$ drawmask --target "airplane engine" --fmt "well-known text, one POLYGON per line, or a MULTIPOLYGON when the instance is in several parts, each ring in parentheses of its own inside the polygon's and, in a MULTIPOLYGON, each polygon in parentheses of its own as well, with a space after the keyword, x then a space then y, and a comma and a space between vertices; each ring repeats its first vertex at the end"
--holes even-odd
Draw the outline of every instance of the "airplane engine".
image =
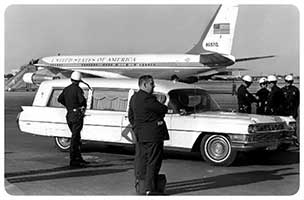
POLYGON ((38 85, 42 82, 48 80, 60 79, 60 77, 56 76, 49 76, 41 74, 38 74, 31 72, 27 73, 26 72, 23 76, 23 80, 26 84, 27 83, 38 85))

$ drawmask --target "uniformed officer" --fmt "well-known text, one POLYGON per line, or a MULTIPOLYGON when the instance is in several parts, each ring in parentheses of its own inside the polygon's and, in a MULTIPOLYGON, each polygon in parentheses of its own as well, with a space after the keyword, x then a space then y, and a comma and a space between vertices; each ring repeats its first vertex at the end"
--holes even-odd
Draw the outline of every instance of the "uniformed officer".
POLYGON ((140 90, 131 97, 128 114, 129 120, 133 128, 136 138, 135 171, 137 182, 144 180, 144 190, 146 195, 157 193, 156 188, 157 178, 161 167, 163 156, 163 145, 164 141, 169 139, 168 131, 164 119, 164 117, 167 112, 167 107, 159 102, 154 95, 152 95, 155 86, 152 76, 148 75, 144 75, 140 77, 138 82, 140 90))
POLYGON ((293 85, 293 76, 291 75, 287 75, 286 77, 285 75, 285 80, 286 84, 282 89, 283 92, 286 100, 287 100, 286 109, 285 107, 286 115, 288 115, 293 116, 296 120, 297 116, 297 112, 299 104, 299 89, 293 85))
POLYGON ((62 93, 58 96, 58 101, 66 107, 67 111, 66 117, 67 123, 71 132, 72 132, 70 150, 70 167, 82 167, 86 164, 89 163, 83 159, 81 155, 81 149, 80 151, 81 141, 81 137, 80 133, 83 127, 83 122, 84 114, 86 106, 86 101, 83 90, 78 86, 81 81, 81 73, 76 71, 71 74, 71 79, 72 83, 70 85, 63 89, 62 93))
POLYGON ((267 88, 267 79, 266 77, 262 77, 261 79, 260 77, 259 83, 261 88, 258 90, 256 94, 258 102, 257 107, 256 113, 259 114, 263 115, 266 114, 266 109, 267 99, 269 94, 269 90, 267 88))
POLYGON ((238 107, 238 111, 242 113, 251 113, 251 105, 252 103, 257 101, 255 97, 247 90, 250 86, 252 83, 252 77, 248 75, 246 75, 242 77, 243 82, 239 87, 237 91, 238 107))
POLYGON ((285 98, 283 93, 281 89, 277 85, 277 80, 276 76, 272 75, 270 75, 267 77, 268 87, 270 91, 270 92, 267 99, 266 114, 271 115, 285 115, 284 108, 284 107, 286 104, 285 98))

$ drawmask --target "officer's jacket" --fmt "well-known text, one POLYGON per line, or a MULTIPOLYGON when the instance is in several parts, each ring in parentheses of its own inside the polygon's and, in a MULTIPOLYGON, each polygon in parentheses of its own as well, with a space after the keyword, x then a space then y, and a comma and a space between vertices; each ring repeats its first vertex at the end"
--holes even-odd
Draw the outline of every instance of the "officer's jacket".
POLYGON ((62 104, 67 108, 68 112, 74 110, 72 109, 77 109, 81 107, 86 107, 86 99, 85 99, 83 90, 76 84, 73 83, 71 84, 65 88, 64 88, 63 92, 59 95, 58 100, 58 102, 62 104))
POLYGON ((291 115, 297 116, 296 115, 299 104, 300 97, 299 93, 299 89, 296 87, 292 85, 284 86, 282 89, 284 95, 287 102, 286 109, 286 114, 291 115))
POLYGON ((165 121, 163 119, 168 110, 167 106, 164 105, 157 101, 156 97, 142 90, 140 90, 132 96, 130 101, 128 115, 129 120, 132 126, 135 133, 136 137, 139 142, 155 142, 159 141, 168 140, 169 136, 165 121))
POLYGON ((278 115, 285 115, 284 106, 285 108, 286 102, 284 95, 282 91, 278 86, 274 85, 271 90, 268 96, 267 103, 267 109, 269 114, 278 115))
POLYGON ((262 107, 264 107, 267 100, 269 94, 269 90, 268 90, 265 88, 261 88, 261 89, 257 91, 256 96, 260 97, 258 98, 258 102, 262 103, 259 105, 262 107))
POLYGON ((288 104, 292 104, 292 107, 296 107, 296 109, 299 105, 299 89, 296 87, 292 85, 290 86, 284 86, 282 89, 283 92, 285 97, 287 100, 288 104))
POLYGON ((237 91, 238 104, 241 105, 245 105, 250 107, 251 105, 251 103, 256 102, 256 98, 247 90, 246 86, 242 84, 243 85, 240 85, 237 91))

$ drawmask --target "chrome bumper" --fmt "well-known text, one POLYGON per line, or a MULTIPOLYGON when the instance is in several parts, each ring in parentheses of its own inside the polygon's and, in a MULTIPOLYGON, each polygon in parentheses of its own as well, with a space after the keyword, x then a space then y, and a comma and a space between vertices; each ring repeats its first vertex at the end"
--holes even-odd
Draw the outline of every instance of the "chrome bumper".
POLYGON ((294 133, 294 131, 282 131, 282 132, 257 134, 251 135, 252 139, 253 140, 241 141, 231 141, 232 143, 232 148, 237 150, 240 151, 248 151, 258 149, 272 150, 276 150, 280 145, 285 144, 292 144, 293 140, 292 136, 294 133))

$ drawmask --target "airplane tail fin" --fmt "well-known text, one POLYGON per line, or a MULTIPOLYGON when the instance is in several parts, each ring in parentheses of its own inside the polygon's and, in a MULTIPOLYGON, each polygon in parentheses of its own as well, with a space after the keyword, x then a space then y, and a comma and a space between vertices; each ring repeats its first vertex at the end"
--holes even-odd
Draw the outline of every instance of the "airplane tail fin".
POLYGON ((206 28, 197 44, 193 48, 186 53, 189 54, 201 54, 207 51, 222 54, 230 55, 231 53, 235 27, 238 13, 238 5, 221 5, 217 10, 215 14, 206 28))

